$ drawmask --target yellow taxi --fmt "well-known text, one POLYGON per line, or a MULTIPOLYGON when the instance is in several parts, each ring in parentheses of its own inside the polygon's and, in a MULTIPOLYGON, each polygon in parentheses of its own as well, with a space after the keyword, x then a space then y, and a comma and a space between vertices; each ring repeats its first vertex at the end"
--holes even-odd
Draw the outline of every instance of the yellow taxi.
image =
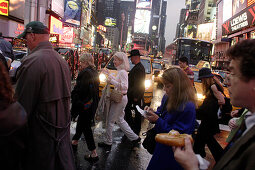
MULTIPOLYGON (((141 56, 141 62, 143 65, 144 66, 146 75, 144 84, 145 88, 144 99, 144 103, 149 106, 153 97, 153 77, 152 79, 153 74, 152 65, 151 61, 149 57, 145 57, 141 56)), ((110 74, 115 77, 117 76, 117 70, 114 65, 113 60, 113 56, 108 62, 105 67, 105 68, 109 70, 110 74)), ((103 73, 100 73, 99 77, 100 81, 99 89, 100 93, 100 97, 103 89, 106 85, 107 76, 103 73)), ((134 64, 132 64, 130 59, 129 57, 130 69, 131 70, 134 66, 134 64)), ((111 86, 111 90, 112 89, 115 87, 111 86)))
POLYGON ((152 64, 153 74, 154 82, 161 82, 160 80, 164 70, 163 68, 162 61, 158 60, 154 60, 156 59, 152 60, 152 64))

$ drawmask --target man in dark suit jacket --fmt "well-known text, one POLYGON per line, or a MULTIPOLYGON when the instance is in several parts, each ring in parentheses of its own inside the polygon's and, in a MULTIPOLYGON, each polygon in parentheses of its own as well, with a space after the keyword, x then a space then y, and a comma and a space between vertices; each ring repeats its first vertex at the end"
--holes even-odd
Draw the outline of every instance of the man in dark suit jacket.
MULTIPOLYGON (((229 88, 231 102, 234 106, 247 108, 251 113, 248 118, 244 118, 244 124, 240 130, 241 135, 240 136, 229 149, 216 164, 214 168, 216 170, 226 169, 227 170, 237 170, 244 169, 246 170, 255 168, 255 160, 254 162, 255 153, 255 108, 254 104, 255 98, 255 40, 243 40, 238 43, 230 48, 227 52, 227 56, 230 56, 231 60, 229 68, 230 72, 229 78, 230 80, 228 88, 229 88)), ((185 148, 175 148, 175 159, 182 165, 185 170, 198 169, 198 160, 192 150, 192 146, 189 140, 185 140, 185 148)))
POLYGON ((125 118, 132 130, 139 136, 139 135, 141 128, 141 115, 137 110, 135 106, 137 105, 142 106, 145 88, 144 81, 145 83, 145 69, 141 62, 140 61, 140 55, 141 57, 139 50, 132 50, 130 53, 131 60, 132 64, 136 64, 135 65, 129 73, 128 78, 128 93, 127 91, 128 102, 125 109, 125 118), (136 112, 132 113, 132 111, 133 110, 136 112))

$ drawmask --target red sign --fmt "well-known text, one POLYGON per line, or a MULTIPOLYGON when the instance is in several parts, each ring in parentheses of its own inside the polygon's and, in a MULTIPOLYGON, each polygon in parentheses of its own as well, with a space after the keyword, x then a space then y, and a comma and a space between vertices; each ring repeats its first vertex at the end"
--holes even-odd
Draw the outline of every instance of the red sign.
POLYGON ((21 34, 24 30, 24 25, 22 24, 18 24, 16 29, 14 33, 15 33, 15 36, 17 36, 21 34))
POLYGON ((74 34, 73 27, 63 27, 63 35, 61 36, 60 43, 69 44, 73 43, 74 34))
POLYGON ((9 6, 9 2, 7 1, 0 0, 0 15, 3 15, 8 16, 8 13, 9 9, 8 11, 9 6))

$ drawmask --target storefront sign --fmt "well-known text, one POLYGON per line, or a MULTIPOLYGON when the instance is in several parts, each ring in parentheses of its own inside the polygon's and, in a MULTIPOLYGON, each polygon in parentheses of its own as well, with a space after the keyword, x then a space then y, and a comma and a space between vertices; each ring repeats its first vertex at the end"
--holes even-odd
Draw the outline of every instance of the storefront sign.
POLYGON ((255 5, 250 6, 252 7, 247 8, 241 12, 237 14, 230 19, 225 22, 222 26, 222 36, 230 34, 248 26, 251 26, 255 24, 255 5))
POLYGON ((50 33, 53 34, 58 34, 62 35, 63 33, 63 23, 59 20, 56 18, 52 16, 50 16, 50 33))
POLYGON ((9 2, 8 1, 0 0, 0 15, 3 15, 8 16, 9 12, 9 2))

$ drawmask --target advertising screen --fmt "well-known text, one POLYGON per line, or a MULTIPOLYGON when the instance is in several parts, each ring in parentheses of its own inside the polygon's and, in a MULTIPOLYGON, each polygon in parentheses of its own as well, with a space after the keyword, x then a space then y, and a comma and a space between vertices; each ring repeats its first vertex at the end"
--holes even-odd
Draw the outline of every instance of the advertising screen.
POLYGON ((105 26, 110 26, 111 27, 116 26, 116 19, 110 17, 106 17, 105 20, 105 26))
POLYGON ((247 7, 247 0, 233 0, 233 5, 232 14, 233 16, 238 13, 242 10, 247 7))
POLYGON ((224 22, 230 18, 232 17, 232 0, 224 0, 223 3, 223 22, 224 22))
POLYGON ((137 33, 149 34, 149 28, 151 15, 151 11, 147 10, 141 10, 137 9, 136 11, 134 25, 134 32, 137 33))
POLYGON ((80 25, 81 11, 81 1, 79 0, 65 0, 64 5, 64 18, 65 22, 70 23, 76 25, 80 25))
POLYGON ((136 8, 144 8, 151 9, 152 4, 152 0, 137 0, 136 8))
POLYGON ((58 34, 62 35, 63 33, 63 23, 59 20, 56 18, 52 16, 50 16, 50 33, 53 34, 58 34))
POLYGON ((64 0, 52 0, 51 9, 53 11, 57 13, 62 17, 64 16, 64 0))
POLYGON ((207 24, 202 24, 198 25, 197 30, 197 39, 201 40, 210 41, 211 41, 212 33, 213 29, 213 25, 215 24, 211 23, 205 23, 207 24))

